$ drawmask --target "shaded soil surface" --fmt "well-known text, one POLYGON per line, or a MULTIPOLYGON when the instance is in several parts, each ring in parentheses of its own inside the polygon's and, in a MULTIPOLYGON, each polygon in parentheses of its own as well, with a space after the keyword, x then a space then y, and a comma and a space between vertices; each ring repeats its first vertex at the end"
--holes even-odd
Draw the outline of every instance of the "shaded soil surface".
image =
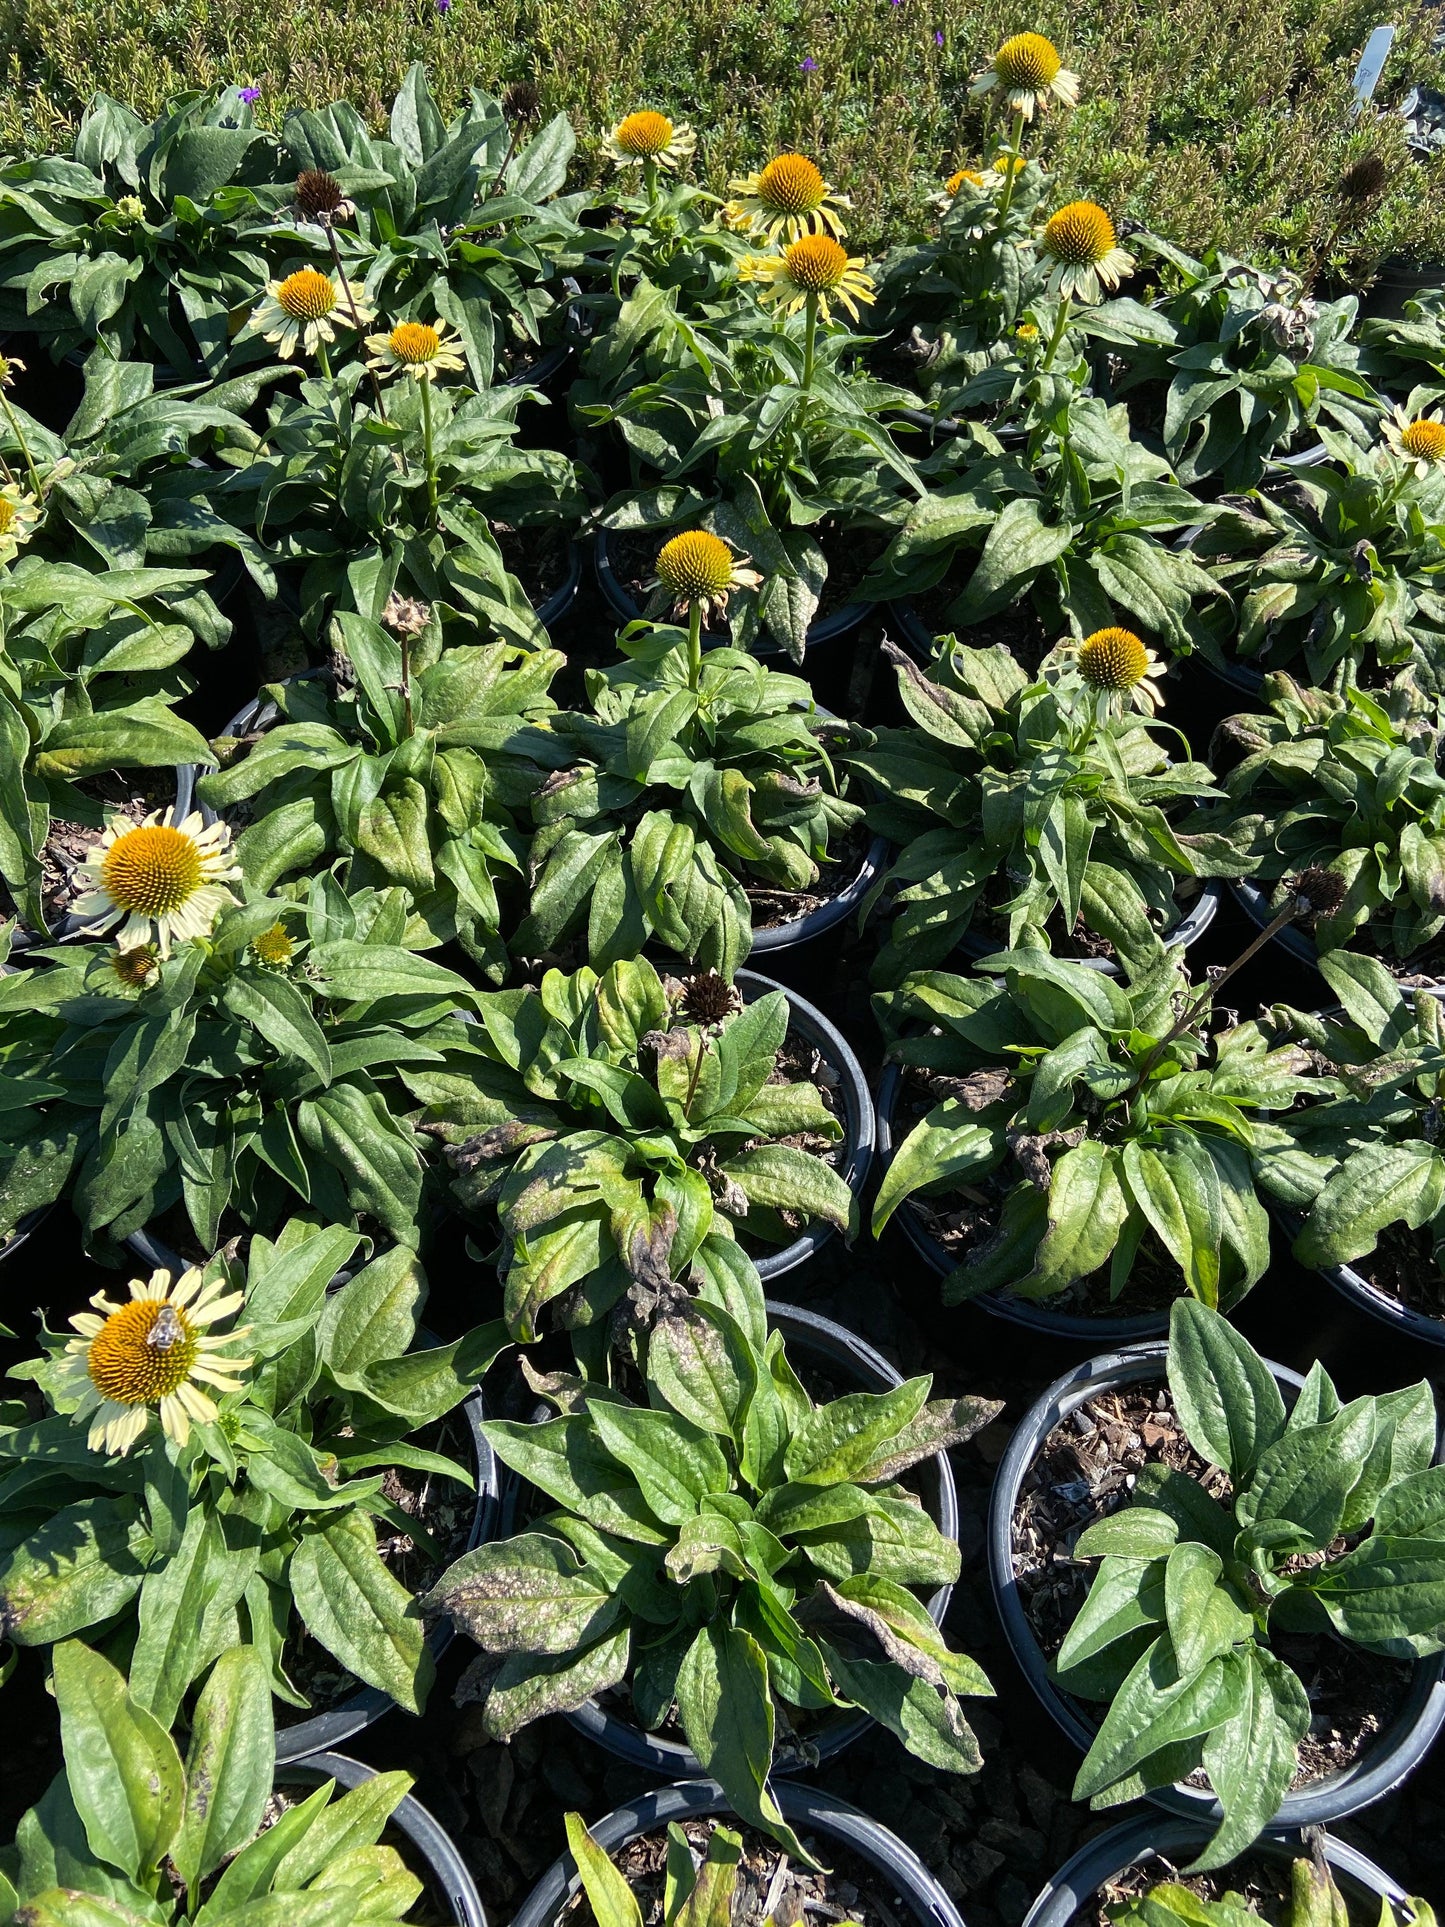
POLYGON ((1429 1228, 1412 1230, 1402 1225, 1391 1225, 1382 1232, 1375 1252, 1354 1262, 1353 1268, 1374 1286, 1412 1311, 1445 1322, 1445 1278, 1434 1256, 1429 1228))
MULTIPOLYGON (((1147 1464, 1162 1464, 1195 1479, 1210 1496, 1227 1506, 1232 1496, 1227 1474, 1201 1460, 1183 1433, 1166 1387, 1156 1382, 1105 1393, 1081 1406, 1049 1434, 1040 1458, 1027 1476, 1014 1522, 1015 1567, 1027 1612, 1045 1656, 1052 1661, 1088 1593, 1098 1562, 1073 1558, 1073 1545, 1085 1527, 1127 1505, 1137 1473, 1147 1464)), ((1309 1697, 1313 1715, 1310 1730, 1301 1744, 1294 1786, 1303 1786, 1341 1770, 1363 1755, 1405 1702, 1413 1668, 1322 1636, 1274 1635, 1270 1648, 1296 1671, 1309 1697)), ((1088 1706, 1087 1716, 1102 1719, 1103 1703, 1088 1706)), ((1200 1773, 1190 1783, 1208 1784, 1200 1773)))
POLYGON ((907 599, 916 619, 933 635, 953 634, 961 644, 980 650, 1003 643, 1027 672, 1034 675, 1057 639, 1051 635, 1030 602, 1023 599, 1001 613, 966 628, 960 628, 947 612, 969 581, 977 560, 976 552, 957 559, 940 583, 907 599))
POLYGON ((571 564, 571 539, 568 531, 559 525, 544 525, 516 528, 494 521, 491 528, 508 571, 519 580, 534 608, 540 608, 567 580, 571 564))
MULTIPOLYGON (((906 1912, 902 1899, 868 1863, 824 1835, 800 1834, 803 1846, 829 1870, 813 1873, 791 1861, 770 1838, 749 1829, 742 1832, 742 1853, 733 1894, 731 1927, 759 1927, 769 1919, 779 1927, 799 1927, 799 1923, 857 1922, 862 1927, 898 1927, 906 1912)), ((664 1892, 668 1838, 666 1828, 638 1837, 612 1854, 613 1863, 629 1882, 646 1927, 659 1927, 664 1919, 664 1892)), ((713 1830, 719 1823, 739 1831, 729 1816, 681 1821, 695 1864, 700 1864, 713 1830)), ((569 1927, 591 1927, 596 1918, 584 1892, 579 1892, 557 1917, 569 1927)))

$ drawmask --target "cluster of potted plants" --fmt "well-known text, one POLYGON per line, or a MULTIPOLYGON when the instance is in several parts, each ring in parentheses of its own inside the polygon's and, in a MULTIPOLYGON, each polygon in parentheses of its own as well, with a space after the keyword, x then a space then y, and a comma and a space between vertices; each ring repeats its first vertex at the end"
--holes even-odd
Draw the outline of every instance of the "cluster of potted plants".
MULTIPOLYGON (((537 1927, 584 1903, 604 1927, 726 1917, 739 1868, 790 1919, 837 1855, 920 1916, 958 1925, 954 1905, 916 1856, 806 1779, 874 1722, 942 1773, 980 1767, 966 1703, 993 1688, 942 1627, 961 1562, 951 1459, 1001 1408, 900 1374, 842 1327, 765 1294, 833 1239, 908 1238, 954 1303, 1106 1351, 1044 1392, 998 1466, 989 1559, 1004 1631, 1040 1697, 1084 1755, 1074 1796, 1102 1810, 1146 1795, 1185 1820, 1125 1825, 1060 1874, 1031 1919, 1236 1920, 1244 1891, 1296 1927, 1371 1891, 1421 1927, 1432 1912, 1329 1837, 1286 1841, 1397 1786, 1445 1723, 1445 1482, 1430 1384, 1354 1400, 1259 1357, 1228 1319, 1284 1247, 1381 1318, 1443 1344, 1445 957, 1445 294, 1391 324, 1220 255, 1201 261, 1056 191, 1033 136, 1079 92, 1048 40, 1022 33, 978 81, 1003 107, 987 159, 940 188, 937 225, 870 263, 847 252, 848 201, 803 154, 778 153, 719 200, 688 180, 692 130, 649 107, 612 129, 613 190, 567 193, 571 129, 481 90, 448 122, 415 68, 379 136, 344 102, 262 131, 237 90, 185 99, 153 126, 101 98, 67 154, 0 168, 0 1262, 63 1202, 92 1257, 130 1281, 80 1307, 57 1293, 0 1418, 0 1636, 49 1668, 65 1764, 0 1857, 0 1914, 39 1924, 404 1920, 420 1904, 480 1927, 485 1895, 404 1785, 331 1751, 392 1706, 419 1713, 455 1633, 478 1648, 456 1691, 496 1742, 553 1713, 675 1786, 590 1828, 582 1817, 520 1918, 537 1927), (1269 944, 1317 971, 1317 1007, 1274 1003, 1242 1022, 1220 993, 1269 944), (846 1035, 781 977, 825 951, 869 984, 874 1022, 846 1035), (449 1222, 467 1231, 469 1317, 429 1330, 427 1264, 449 1222), (1227 889, 1259 930, 1222 968, 1190 961, 1227 889), (1208 681, 1248 708, 1191 742, 1208 681), (585 558, 611 620, 582 619, 585 558)), ((1379 189, 1368 169, 1341 182, 1341 231, 1379 189)))

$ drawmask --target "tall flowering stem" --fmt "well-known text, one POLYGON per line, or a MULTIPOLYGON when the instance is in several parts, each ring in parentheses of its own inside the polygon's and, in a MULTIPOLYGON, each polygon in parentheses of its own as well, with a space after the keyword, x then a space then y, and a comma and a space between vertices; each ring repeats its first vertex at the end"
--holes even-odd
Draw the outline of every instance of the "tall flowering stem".
MULTIPOLYGON (((363 321, 348 279, 345 274, 334 229, 330 220, 326 220, 323 224, 330 248, 338 281, 354 327, 359 335, 364 332, 363 321)), ((368 372, 379 418, 385 423, 388 419, 381 383, 375 370, 369 368, 368 372)), ((405 452, 399 450, 403 472, 406 465, 405 452)))
POLYGON ((810 293, 807 298, 805 313, 805 356, 802 386, 805 393, 811 390, 816 358, 816 337, 818 314, 818 295, 810 293))
POLYGON ((1023 158, 1022 144, 1025 114, 1020 110, 1015 113, 1006 152, 1005 183, 999 206, 997 225, 997 231, 1001 236, 1010 208, 1023 158))
POLYGON ((701 643, 703 616, 703 606, 701 600, 693 600, 689 606, 689 632, 688 647, 689 687, 695 693, 699 690, 702 668, 702 647, 701 643))
POLYGON ((0 403, 11 431, 19 445, 26 467, 32 492, 38 505, 42 498, 41 483, 30 447, 4 389, 5 384, 0 381, 0 403))
POLYGON ((430 380, 424 380, 420 382, 421 391, 424 449, 429 517, 434 527, 437 521, 438 509, 438 491, 434 444, 432 384, 430 380))
POLYGON ((1070 315, 1072 303, 1070 295, 1061 296, 1058 314, 1041 366, 1041 372, 1046 372, 1050 370, 1064 335, 1070 315))

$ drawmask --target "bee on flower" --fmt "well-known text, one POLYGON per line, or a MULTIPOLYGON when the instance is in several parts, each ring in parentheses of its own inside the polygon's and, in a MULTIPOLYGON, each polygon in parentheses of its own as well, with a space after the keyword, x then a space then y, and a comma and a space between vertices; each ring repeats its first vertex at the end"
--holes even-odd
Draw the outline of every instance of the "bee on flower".
POLYGON ((656 561, 658 588, 670 601, 675 615, 682 616, 698 605, 708 619, 725 614, 729 596, 733 591, 760 588, 763 577, 746 565, 748 557, 735 554, 727 542, 709 531, 694 528, 669 539, 660 550, 656 561))
POLYGON ((111 817, 98 844, 90 851, 76 873, 84 889, 72 905, 72 914, 92 935, 120 923, 117 940, 122 951, 153 943, 161 959, 169 956, 172 940, 188 941, 207 935, 221 912, 237 900, 225 885, 241 873, 229 860, 230 830, 222 820, 207 826, 198 811, 177 822, 174 809, 154 813, 138 825, 122 816, 111 817))
POLYGON ((77 1422, 90 1418, 89 1449, 123 1456, 142 1438, 154 1409, 166 1436, 184 1446, 192 1423, 211 1424, 218 1416, 215 1396, 238 1391, 252 1358, 230 1354, 228 1348, 249 1334, 249 1326, 219 1334, 207 1329, 235 1313, 245 1300, 242 1291, 227 1291, 224 1277, 203 1284, 201 1271, 191 1267, 176 1279, 168 1270, 155 1271, 148 1281, 131 1281, 129 1301, 117 1304, 100 1292, 91 1298, 92 1311, 76 1314, 68 1321, 80 1335, 68 1342, 64 1356, 64 1389, 79 1398, 72 1415, 77 1422))
POLYGON ((839 239, 847 232, 838 210, 852 207, 849 198, 833 190, 811 158, 789 151, 772 158, 761 171, 729 181, 729 193, 735 197, 723 208, 723 218, 731 229, 765 235, 770 243, 795 241, 804 234, 825 232, 839 239))
POLYGON ((974 77, 970 92, 977 97, 1002 88, 1007 111, 1029 122, 1053 103, 1070 108, 1077 106, 1080 84, 1079 76, 1063 67, 1060 55, 1051 41, 1039 33, 1027 32, 1009 37, 999 48, 988 67, 974 77))
POLYGON ((1445 423, 1438 410, 1412 417, 1405 407, 1397 405, 1382 421, 1382 432, 1386 446, 1421 479, 1445 462, 1445 423))
POLYGON ((1117 701, 1126 706, 1132 705, 1152 715, 1163 698, 1157 678, 1162 671, 1161 659, 1135 633, 1115 625, 1095 631, 1081 640, 1070 640, 1059 645, 1053 653, 1058 660, 1073 667, 1090 690, 1112 705, 1117 701))
POLYGON ((641 110, 628 115, 615 125, 602 143, 604 153, 620 168, 653 166, 675 171, 696 149, 696 135, 687 123, 675 123, 666 115, 654 110, 641 110))
POLYGON ((257 334, 273 345, 284 360, 299 354, 320 356, 336 338, 337 328, 352 329, 376 318, 361 286, 309 267, 294 271, 281 280, 268 282, 264 297, 241 333, 257 334))
POLYGON ((1104 209, 1089 201, 1081 200, 1066 205, 1049 218, 1039 244, 1041 252, 1053 263, 1049 284, 1053 293, 1089 304, 1099 301, 1101 287, 1112 292, 1135 269, 1135 258, 1118 245, 1114 224, 1104 209))
POLYGON ((765 305, 777 304, 785 314, 796 313, 812 302, 825 322, 830 318, 830 301, 837 301, 852 319, 858 320, 858 304, 871 304, 875 297, 874 282, 865 271, 864 257, 851 257, 832 235, 815 233, 804 235, 777 254, 746 256, 739 266, 740 280, 760 282, 759 298, 765 305))
POLYGON ((0 487, 0 564, 10 561, 30 538, 40 518, 40 510, 34 498, 24 493, 16 483, 8 483, 0 487))
POLYGON ((466 365, 456 336, 449 336, 443 325, 409 321, 398 324, 388 332, 366 336, 365 346, 370 351, 366 366, 380 375, 403 374, 418 382, 432 382, 440 373, 464 373, 466 365))

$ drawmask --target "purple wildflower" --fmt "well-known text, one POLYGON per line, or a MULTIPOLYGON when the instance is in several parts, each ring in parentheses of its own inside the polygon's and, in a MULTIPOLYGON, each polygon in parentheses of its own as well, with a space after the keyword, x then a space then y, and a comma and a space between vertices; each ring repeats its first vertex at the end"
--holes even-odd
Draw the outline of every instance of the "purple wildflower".
POLYGON ((435 0, 435 9, 438 15, 444 16, 452 10, 453 0, 435 0))
POLYGON ((800 70, 804 73, 811 73, 817 71, 817 62, 810 56, 806 56, 800 64, 800 70))
POLYGON ((936 47, 942 48, 945 43, 945 38, 944 33, 940 30, 935 30, 934 37, 936 47))
POLYGON ((259 99, 262 89, 256 85, 249 85, 238 90, 238 99, 245 104, 250 105, 259 99))

